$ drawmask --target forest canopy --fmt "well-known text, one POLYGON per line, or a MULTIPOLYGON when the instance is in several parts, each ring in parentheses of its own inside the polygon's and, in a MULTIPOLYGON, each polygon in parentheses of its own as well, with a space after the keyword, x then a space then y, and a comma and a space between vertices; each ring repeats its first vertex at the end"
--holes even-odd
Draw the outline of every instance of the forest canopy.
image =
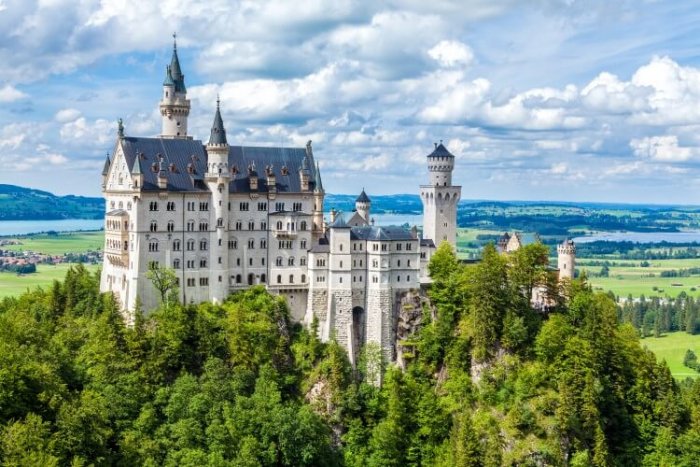
POLYGON ((176 466, 317 465, 382 466, 427 465, 573 465, 695 465, 700 457, 700 383, 691 380, 675 383, 666 365, 639 344, 638 329, 618 321, 619 310, 610 296, 592 291, 583 277, 559 287, 548 274, 547 249, 541 245, 528 246, 506 257, 487 246, 480 264, 461 265, 448 245, 440 246, 429 267, 434 280, 420 328, 403 343, 403 369, 384 362, 381 387, 374 386, 377 349, 365 348, 358 368, 352 368, 343 349, 335 342, 320 343, 314 330, 292 323, 285 301, 258 286, 232 295, 224 304, 183 305, 171 300, 146 313, 137 308, 133 325, 126 327, 112 295, 99 293, 98 277, 78 266, 70 270, 63 282, 0 301, 0 455, 4 465, 169 465, 176 466), (545 285, 553 301, 547 310, 532 308, 529 298, 533 287, 545 285))

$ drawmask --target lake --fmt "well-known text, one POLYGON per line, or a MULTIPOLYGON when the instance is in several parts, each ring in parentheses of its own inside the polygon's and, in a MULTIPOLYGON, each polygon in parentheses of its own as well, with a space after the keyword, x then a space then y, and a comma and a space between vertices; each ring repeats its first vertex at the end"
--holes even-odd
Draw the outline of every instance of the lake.
POLYGON ((700 243, 700 231, 686 231, 684 232, 602 232, 587 236, 576 237, 572 240, 577 243, 588 243, 596 241, 609 241, 614 242, 629 241, 639 243, 656 243, 660 242, 677 243, 689 243, 696 242, 700 243))
POLYGON ((101 230, 104 226, 104 220, 100 219, 63 219, 61 220, 44 220, 10 221, 0 221, 0 236, 11 236, 50 231, 62 232, 84 230, 101 230))

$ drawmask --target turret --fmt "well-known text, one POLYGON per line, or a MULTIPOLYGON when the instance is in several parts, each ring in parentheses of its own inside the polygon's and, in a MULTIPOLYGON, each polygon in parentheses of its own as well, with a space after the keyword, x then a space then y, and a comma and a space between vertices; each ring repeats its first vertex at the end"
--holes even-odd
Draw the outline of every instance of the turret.
POLYGON ((308 156, 305 156, 302 161, 302 164, 299 170, 300 183, 301 187, 301 191, 309 191, 310 183, 310 173, 308 165, 308 156))
POLYGON ((563 279, 573 280, 575 271, 575 262, 576 246, 572 239, 568 239, 557 246, 559 277, 560 281, 563 279))
MULTIPOLYGON (((314 172, 314 179, 313 198, 314 202, 313 217, 313 237, 315 240, 319 238, 323 235, 325 230, 323 217, 324 201, 324 191, 321 179, 319 164, 316 164, 314 172)), ((308 147, 310 150, 310 141, 308 147)))
POLYGON ((228 163, 229 151, 226 134, 220 110, 220 102, 218 98, 209 140, 206 146, 207 156, 207 171, 204 178, 211 193, 213 210, 211 212, 210 224, 216 228, 211 234, 212 265, 209 271, 210 297, 215 302, 221 302, 228 296, 228 254, 227 247, 228 239, 226 230, 228 226, 228 220, 229 184, 231 176, 228 163))
MULTIPOLYGON (((163 84, 163 95, 160 104, 160 110, 162 118, 162 130, 161 137, 168 138, 188 138, 187 131, 187 120, 190 110, 190 102, 186 97, 186 89, 184 79, 184 75, 181 69, 177 49, 176 41, 174 41, 171 62, 166 68, 165 78, 163 84)), ((175 33, 172 37, 176 38, 175 33)))
POLYGON ((132 167, 131 172, 133 183, 133 189, 140 189, 143 185, 143 174, 140 161, 140 154, 137 154, 132 167))
POLYGON ((429 184, 420 186, 421 199, 423 204, 423 238, 432 240, 436 245, 447 240, 454 248, 456 244, 457 216, 456 218, 457 205, 461 196, 461 186, 452 186, 452 172, 454 168, 455 156, 450 153, 441 141, 440 144, 435 143, 434 151, 427 156, 427 162, 429 173, 429 184))
POLYGON ((356 200, 355 205, 356 210, 365 220, 365 221, 369 222, 370 217, 371 201, 363 188, 361 193, 356 200))
POLYGON ((158 171, 157 182, 159 189, 163 190, 167 189, 168 177, 166 168, 163 155, 159 155, 158 171))

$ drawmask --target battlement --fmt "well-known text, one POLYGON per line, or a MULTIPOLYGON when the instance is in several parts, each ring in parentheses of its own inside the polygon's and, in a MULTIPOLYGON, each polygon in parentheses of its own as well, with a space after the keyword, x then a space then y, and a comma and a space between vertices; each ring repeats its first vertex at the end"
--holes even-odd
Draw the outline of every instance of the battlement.
POLYGON ((575 243, 571 240, 567 240, 557 246, 557 250, 558 254, 562 255, 564 254, 571 255, 575 255, 576 251, 576 247, 575 243))

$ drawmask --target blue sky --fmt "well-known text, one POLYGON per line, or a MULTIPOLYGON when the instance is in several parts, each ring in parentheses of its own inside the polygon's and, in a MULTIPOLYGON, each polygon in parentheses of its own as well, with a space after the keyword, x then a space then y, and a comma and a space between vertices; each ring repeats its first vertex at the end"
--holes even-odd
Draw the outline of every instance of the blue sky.
POLYGON ((173 31, 178 31, 178 47, 192 105, 189 132, 197 138, 207 138, 218 93, 231 144, 301 146, 311 138, 329 193, 355 193, 365 186, 369 194, 412 193, 427 179, 424 156, 442 139, 457 157, 455 176, 465 199, 518 199, 700 204, 700 7, 691 1, 462 0, 364 2, 348 0, 269 1, 103 0, 0 0, 0 181, 67 193, 99 195, 99 174, 105 155, 114 146, 117 119, 123 117, 128 135, 151 136, 160 132, 158 105, 165 65, 170 61, 173 31))

